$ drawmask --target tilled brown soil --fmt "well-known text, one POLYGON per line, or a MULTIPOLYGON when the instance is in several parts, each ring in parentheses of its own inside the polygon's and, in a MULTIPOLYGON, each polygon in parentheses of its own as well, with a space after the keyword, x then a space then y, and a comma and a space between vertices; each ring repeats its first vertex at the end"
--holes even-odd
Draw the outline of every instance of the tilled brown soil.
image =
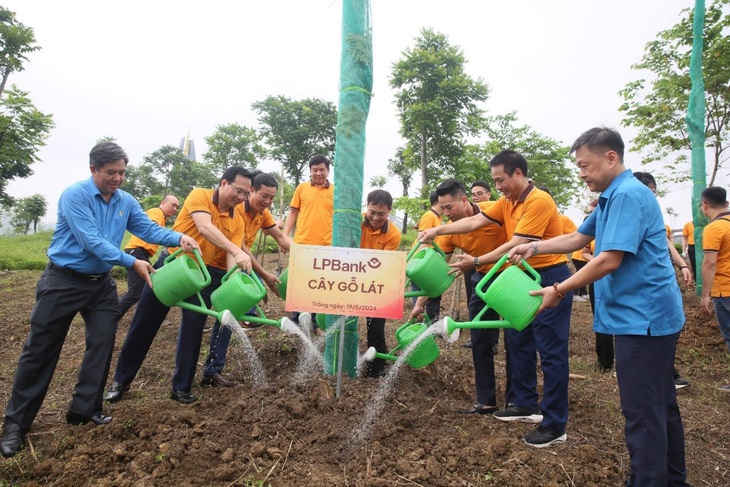
MULTIPOLYGON (((538 451, 522 443, 520 438, 535 426, 500 422, 489 416, 456 414, 474 402, 471 352, 463 347, 465 336, 453 345, 440 340, 441 358, 422 370, 403 368, 364 442, 355 435, 383 380, 343 378, 341 398, 335 398, 336 378, 317 374, 298 381, 296 373, 304 346, 271 326, 247 332, 266 373, 266 386, 254 389, 249 364, 240 342, 232 341, 226 373, 237 385, 231 388, 194 388, 199 401, 187 407, 169 399, 179 312, 172 310, 126 399, 106 407, 115 420, 104 426, 68 426, 64 418, 84 348, 84 329, 80 317, 71 329, 46 400, 28 436, 28 447, 12 459, 0 459, 0 485, 239 486, 414 486, 593 486, 622 485, 628 471, 628 457, 623 440, 623 423, 613 374, 593 371, 595 356, 589 303, 574 303, 571 338, 570 416, 567 443, 538 451)), ((676 365, 692 385, 678 392, 685 427, 689 481, 694 485, 730 485, 730 395, 717 390, 717 386, 730 381, 730 359, 714 320, 699 315, 695 295, 684 293, 688 324, 680 342, 676 365)), ((27 331, 38 272, 0 271, 0 404, 7 403, 18 358, 27 331)), ((273 296, 265 309, 270 318, 283 315, 282 301, 273 296)), ((504 385, 504 352, 497 356, 498 384, 504 385)), ((132 314, 121 321, 117 343, 120 347, 132 314)), ((394 347, 396 323, 388 323, 388 344, 394 347)), ((446 294, 443 312, 448 312, 451 296, 446 294)), ((208 333, 199 361, 204 362, 208 333)), ((462 302, 460 315, 468 315, 462 302)))

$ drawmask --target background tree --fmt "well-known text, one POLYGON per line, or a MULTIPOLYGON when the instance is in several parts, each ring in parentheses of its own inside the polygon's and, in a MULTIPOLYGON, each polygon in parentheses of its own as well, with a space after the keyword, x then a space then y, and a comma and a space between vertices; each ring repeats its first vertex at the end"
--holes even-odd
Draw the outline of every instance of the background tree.
MULTIPOLYGON (((645 70, 652 74, 652 81, 642 78, 627 84, 619 93, 625 99, 619 110, 626 112, 622 124, 639 128, 639 134, 633 141, 633 150, 642 152, 644 164, 661 161, 664 170, 657 174, 659 180, 675 182, 685 181, 691 178, 688 155, 691 147, 686 128, 685 119, 691 85, 689 74, 689 64, 692 45, 692 9, 685 9, 683 18, 673 27, 658 34, 654 40, 646 44, 644 54, 640 62, 631 67, 636 70, 645 70)), ((706 116, 706 147, 712 149, 713 159, 711 163, 709 185, 713 184, 718 172, 727 158, 724 154, 730 120, 730 90, 730 18, 725 12, 730 0, 717 0, 705 10, 703 66, 705 90, 706 116)))
POLYGON ((266 152, 261 140, 261 136, 252 128, 246 127, 236 123, 217 126, 215 131, 212 135, 204 138, 208 146, 208 150, 203 157, 205 162, 209 165, 212 172, 218 176, 222 175, 226 168, 235 165, 241 166, 251 170, 256 169, 259 159, 265 156, 266 152))
POLYGON ((37 152, 43 146, 53 126, 52 116, 44 114, 37 110, 29 98, 27 92, 23 92, 13 85, 0 95, 0 204, 8 205, 12 201, 6 191, 7 183, 13 179, 29 177, 32 173, 31 164, 38 161, 37 152))
POLYGON ((136 198, 144 208, 148 208, 159 203, 164 195, 173 194, 182 201, 196 187, 212 188, 216 186, 222 173, 215 176, 208 164, 188 160, 181 150, 171 145, 165 145, 144 157, 139 165, 128 165, 123 189, 136 198))
MULTIPOLYGON (((388 169, 389 175, 397 177, 401 183, 402 189, 402 198, 409 198, 409 191, 414 171, 413 164, 409 164, 406 159, 409 155, 404 148, 398 148, 396 152, 396 157, 388 160, 388 169)), ((404 208, 400 208, 404 210, 403 224, 401 230, 404 235, 407 231, 407 227, 409 214, 408 208, 410 206, 403 202, 404 208)))
POLYGON ((0 95, 3 93, 8 79, 11 73, 24 70, 24 63, 28 61, 26 55, 41 48, 36 43, 33 29, 24 25, 16 20, 15 13, 1 6, 0 7, 0 95))
MULTIPOLYGON (((512 149, 522 154, 528 162, 528 177, 537 186, 546 186, 550 191, 558 207, 564 210, 577 199, 581 185, 569 154, 569 147, 551 138, 537 132, 527 125, 521 126, 516 125, 517 118, 514 111, 506 115, 493 116, 489 120, 487 131, 489 140, 480 148, 475 148, 469 152, 477 155, 478 159, 470 162, 462 160, 459 164, 459 174, 474 174, 475 179, 483 179, 491 173, 488 163, 494 155, 505 149, 512 149)), ((473 181, 465 181, 466 185, 473 181)))
POLYGON ((16 20, 14 12, 0 6, 0 204, 8 206, 13 201, 6 192, 7 183, 12 179, 29 177, 32 173, 30 165, 37 161, 37 152, 43 144, 53 126, 52 117, 37 110, 26 93, 14 86, 6 90, 7 81, 12 73, 22 71, 27 60, 27 54, 41 49, 36 44, 33 29, 26 26, 16 20))
POLYGON ((369 184, 371 188, 382 189, 384 188, 388 181, 387 177, 383 175, 378 175, 370 178, 369 183, 369 184))
POLYGON ((414 47, 404 51, 402 59, 394 63, 389 84, 397 90, 396 103, 401 123, 400 133, 406 140, 410 150, 419 155, 421 175, 421 192, 424 197, 428 195, 430 181, 441 180, 445 174, 454 174, 453 162, 463 155, 466 137, 478 135, 484 127, 484 115, 478 104, 488 98, 488 86, 480 79, 473 79, 464 72, 466 61, 463 53, 459 47, 450 45, 445 35, 424 28, 414 47))
POLYGON ((303 178, 303 174, 309 160, 314 155, 320 153, 333 159, 337 119, 337 108, 333 103, 315 98, 309 98, 301 100, 293 100, 284 96, 271 96, 263 100, 252 103, 252 108, 258 113, 261 130, 267 143, 269 156, 284 166, 287 173, 297 186, 303 178))
POLYGON ((111 136, 102 136, 97 139, 95 143, 96 144, 111 142, 116 142, 117 139, 115 137, 111 136))
POLYGON ((40 220, 47 213, 47 203, 42 194, 35 194, 34 195, 17 200, 13 216, 11 223, 15 230, 25 235, 28 233, 31 223, 33 226, 33 233, 36 233, 38 224, 40 220))

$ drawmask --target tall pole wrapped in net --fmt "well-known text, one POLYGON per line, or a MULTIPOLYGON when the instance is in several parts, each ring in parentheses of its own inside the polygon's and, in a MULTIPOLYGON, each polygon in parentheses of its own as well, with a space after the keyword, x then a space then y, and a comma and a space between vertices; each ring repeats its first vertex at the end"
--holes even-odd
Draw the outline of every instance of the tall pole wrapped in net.
MULTIPOLYGON (((363 172, 365 148, 365 129, 369 111, 373 78, 372 65, 372 37, 369 0, 343 0, 341 69, 340 74, 340 89, 334 163, 335 167, 335 181, 333 235, 333 245, 341 247, 359 247, 361 232, 361 205, 363 193, 363 172)), ((342 357, 342 369, 353 378, 356 374, 357 354, 358 348, 357 317, 346 317, 343 335, 339 330, 328 334, 324 353, 325 372, 332 375, 337 372, 338 357, 342 357)), ((327 328, 334 326, 337 316, 327 316, 327 328)))
MULTIPOLYGON (((696 0, 693 16, 693 35, 692 50, 690 60, 690 71, 691 87, 686 118, 688 133, 691 144, 691 154, 693 189, 692 202, 693 219, 695 230, 696 268, 701 270, 703 261, 702 242, 702 233, 707 220, 698 208, 701 200, 701 192, 706 188, 705 129, 705 95, 703 75, 703 38, 705 15, 705 0, 696 0)), ((698 297, 702 292, 702 281, 701 276, 695 276, 697 284, 696 289, 698 297)))

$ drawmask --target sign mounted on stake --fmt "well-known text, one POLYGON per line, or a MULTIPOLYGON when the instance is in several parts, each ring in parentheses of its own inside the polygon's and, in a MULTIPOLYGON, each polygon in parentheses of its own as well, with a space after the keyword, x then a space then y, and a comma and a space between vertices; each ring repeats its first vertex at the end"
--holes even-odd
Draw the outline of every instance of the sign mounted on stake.
POLYGON ((290 311, 306 311, 316 313, 401 319, 403 315, 406 256, 406 252, 337 247, 310 246, 293 244, 290 251, 285 310, 290 311))

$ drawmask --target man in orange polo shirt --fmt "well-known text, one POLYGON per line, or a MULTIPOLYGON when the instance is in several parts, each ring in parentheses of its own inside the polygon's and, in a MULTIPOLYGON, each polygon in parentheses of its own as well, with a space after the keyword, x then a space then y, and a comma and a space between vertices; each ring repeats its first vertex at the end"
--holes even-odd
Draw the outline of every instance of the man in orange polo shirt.
MULTIPOLYGON (((251 173, 242 167, 232 166, 225 170, 217 190, 196 188, 188 195, 172 229, 189 234, 200 246, 202 259, 212 279, 211 284, 199 292, 206 306, 210 306, 210 294, 221 285, 221 280, 228 269, 237 266, 248 273, 251 269, 251 260, 248 254, 241 249, 244 233, 244 221, 234 208, 246 199, 251 189, 251 173)), ((169 308, 159 301, 149 286, 145 286, 119 355, 113 382, 104 399, 111 402, 118 401, 129 388, 144 360, 156 334, 169 312, 169 308)), ((207 315, 183 309, 178 339, 171 395, 172 399, 184 404, 194 403, 197 399, 191 392, 201 345, 203 330, 207 315)), ((186 301, 196 304, 198 299, 196 294, 186 301)))
MULTIPOLYGON (((511 384, 515 399, 514 404, 494 413, 495 418, 505 421, 520 421, 541 424, 537 429, 522 438, 525 443, 539 448, 566 441, 565 427, 568 419, 568 344, 572 296, 564 295, 556 307, 537 316, 528 328, 520 332, 510 329, 505 332, 511 363, 511 384), (543 401, 538 403, 536 371, 536 352, 539 352, 543 374, 543 401)), ((504 227, 508 241, 488 254, 470 260, 477 270, 486 264, 495 262, 516 245, 551 239, 562 234, 561 224, 555 203, 550 195, 538 189, 529 181, 527 161, 517 151, 505 150, 496 155, 490 162, 491 174, 497 189, 503 194, 496 203, 480 214, 424 232, 420 238, 425 242, 439 235, 472 232, 491 223, 504 227)), ((541 276, 542 285, 551 285, 570 277, 566 255, 536 255, 527 261, 541 276)), ((460 267, 463 261, 469 261, 470 256, 458 255, 453 267, 460 267)))
MULTIPOLYGON (((361 228, 361 238, 360 247, 366 249, 388 250, 393 251, 398 250, 401 240, 401 234, 396 225, 388 220, 392 207, 393 198, 388 191, 378 189, 369 193, 366 200, 367 205, 361 228)), ((385 319, 368 317, 366 321, 367 325, 367 347, 373 347, 379 352, 384 353, 388 352, 385 336, 385 319)), ((385 363, 384 359, 377 359, 368 362, 366 374, 369 377, 379 377, 383 375, 385 363)))
POLYGON ((683 226, 682 239, 683 254, 689 258, 692 275, 697 281, 696 265, 695 242, 694 233, 695 229, 694 224, 691 220, 683 226))
POLYGON ((325 155, 317 154, 309 162, 311 181, 299 184, 295 190, 284 226, 283 233, 289 236, 295 227, 294 242, 300 244, 330 246, 332 241, 332 232, 334 208, 334 186, 327 180, 330 169, 330 161, 325 155))
MULTIPOLYGON (((310 159, 309 164, 311 181, 299 184, 295 190, 285 222, 283 230, 284 235, 291 235, 292 230, 296 227, 293 239, 297 244, 331 246, 332 240, 334 205, 334 185, 329 182, 328 178, 331 162, 325 155, 317 154, 310 159)), ((298 321, 299 312, 295 311, 291 314, 292 321, 298 321)), ((315 315, 312 315, 312 327, 316 331, 315 315)))
MULTIPOLYGON (((242 218, 245 225, 242 249, 249 254, 254 272, 260 277, 277 296, 279 295, 277 285, 280 282, 275 275, 266 271, 254 257, 250 250, 255 241, 257 233, 260 229, 267 235, 272 236, 282 249, 289 250, 291 243, 291 239, 282 233, 278 227, 269 209, 277 193, 278 184, 275 178, 269 174, 258 171, 254 171, 252 190, 248 199, 236 206, 236 211, 242 218)), ((226 362, 226 356, 231 336, 230 327, 222 326, 216 321, 211 333, 209 353, 205 363, 201 385, 231 387, 233 382, 223 377, 222 372, 226 362)), ((255 307, 247 314, 255 316, 255 307)), ((253 324, 248 326, 257 327, 253 324)))
MULTIPOLYGON (((712 314, 711 302, 716 314, 720 330, 730 351, 730 213, 728 209, 727 192, 723 187, 709 187, 702 192, 700 208, 704 214, 710 221, 703 231, 703 247, 704 255, 702 267, 702 294, 700 306, 702 311, 708 315, 712 314)), ((719 386, 719 390, 730 393, 730 384, 719 386)))
MULTIPOLYGON (((493 265, 488 264, 476 269, 474 265, 474 258, 488 253, 505 243, 506 239, 504 228, 496 225, 487 225, 469 233, 463 234, 447 234, 439 237, 435 240, 450 260, 454 251, 458 248, 462 250, 464 257, 459 262, 458 270, 471 275, 470 289, 477 285, 493 265)), ((463 414, 491 414, 498 410, 496 399, 496 385, 494 369, 494 342, 499 333, 499 329, 470 329, 472 355, 474 367, 476 392, 476 404, 470 409, 459 411, 463 414)), ((436 190, 440 206, 450 221, 446 226, 481 213, 482 209, 478 204, 469 202, 464 185, 460 181, 450 178, 439 184, 436 190)), ((473 320, 486 304, 476 293, 470 293, 468 301, 469 319, 473 320)), ((426 297, 420 297, 411 315, 413 319, 422 312, 426 297)), ((495 311, 490 309, 483 316, 483 320, 498 320, 499 316, 495 311)), ((510 381, 508 377, 505 393, 506 403, 511 403, 510 381)))
MULTIPOLYGON (((137 303, 146 282, 136 272, 127 272, 127 278, 128 290, 119 300, 120 318, 124 316, 129 309, 136 303, 137 303)), ((165 195, 162 200, 159 206, 149 209, 146 213, 152 221, 165 228, 165 219, 174 216, 179 206, 179 201, 174 195, 165 195)), ((155 254, 158 248, 158 244, 150 244, 133 234, 124 250, 124 252, 136 258, 149 262, 151 257, 155 254)))

